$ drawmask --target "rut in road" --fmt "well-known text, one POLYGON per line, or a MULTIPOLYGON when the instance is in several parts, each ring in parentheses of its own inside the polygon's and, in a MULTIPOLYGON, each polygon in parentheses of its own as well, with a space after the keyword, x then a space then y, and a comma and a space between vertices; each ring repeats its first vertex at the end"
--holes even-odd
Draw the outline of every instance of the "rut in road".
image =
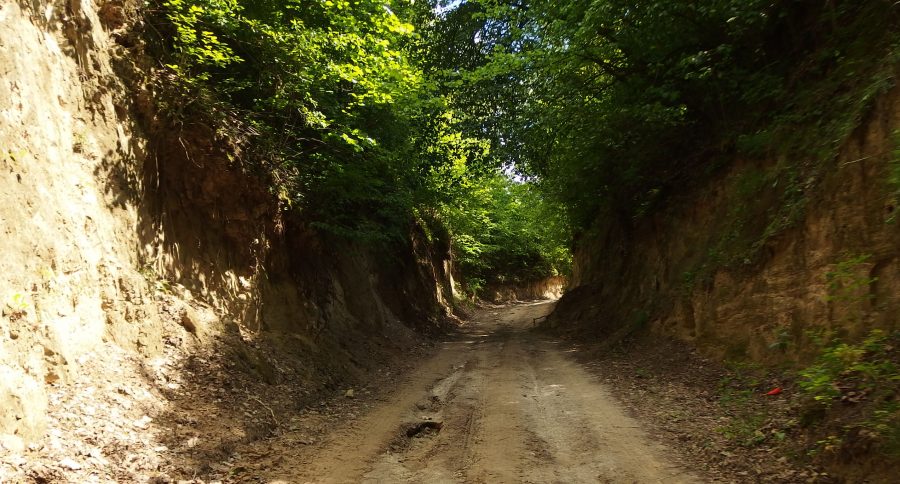
POLYGON ((666 460, 667 450, 650 440, 633 419, 627 416, 599 381, 566 355, 565 346, 544 335, 531 331, 532 319, 550 312, 553 303, 532 303, 482 310, 457 337, 443 343, 441 350, 412 373, 396 392, 356 420, 335 429, 326 440, 315 445, 275 447, 263 462, 253 462, 266 482, 360 482, 383 483, 532 482, 537 483, 614 482, 618 483, 695 482, 702 480, 666 460))

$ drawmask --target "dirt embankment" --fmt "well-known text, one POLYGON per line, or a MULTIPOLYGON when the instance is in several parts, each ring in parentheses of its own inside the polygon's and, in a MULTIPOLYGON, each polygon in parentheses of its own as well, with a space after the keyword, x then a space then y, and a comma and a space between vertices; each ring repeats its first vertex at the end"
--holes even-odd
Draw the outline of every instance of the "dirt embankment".
MULTIPOLYGON (((721 421, 692 424, 707 417, 693 412, 677 418, 690 425, 660 423, 661 427, 700 447, 696 453, 706 452, 704 432, 713 430, 753 452, 765 451, 777 459, 821 464, 832 476, 804 471, 826 482, 890 481, 896 461, 896 390, 890 383, 896 376, 896 344, 888 343, 848 356, 826 348, 837 340, 855 344, 868 334, 891 334, 899 329, 896 316, 900 310, 900 227, 897 223, 897 131, 900 126, 900 90, 895 89, 880 99, 834 160, 742 160, 699 188, 673 196, 659 212, 635 221, 608 220, 578 241, 572 287, 561 299, 547 325, 583 341, 604 340, 603 352, 634 334, 672 340, 668 345, 695 348, 707 365, 669 360, 657 368, 659 376, 653 380, 662 408, 676 403, 665 390, 683 380, 690 402, 691 408, 709 408, 707 415, 721 414, 721 421), (797 373, 826 354, 839 369, 820 377, 832 395, 815 394, 810 378, 797 373), (870 385, 862 367, 866 357, 883 364, 879 382, 870 385), (774 389, 790 395, 782 401, 765 395, 774 389), (724 372, 722 362, 740 366, 738 371, 724 372), (688 381, 694 373, 701 382, 688 381), (709 375, 722 377, 717 384, 709 375), (686 370, 688 363, 700 370, 686 370)), ((619 378, 631 386, 652 373, 640 363, 666 360, 666 344, 647 344, 630 349, 638 354, 604 361, 641 373, 635 378, 619 378)), ((750 474, 779 476, 780 464, 767 467, 746 466, 750 474)), ((652 421, 658 412, 651 408, 643 410, 652 421)), ((724 450, 726 456, 739 452, 724 450)))
POLYGON ((557 299, 561 297, 566 287, 568 282, 566 278, 562 276, 553 276, 530 282, 524 283, 490 286, 485 289, 483 297, 487 300, 494 303, 498 303, 547 299, 557 299))
POLYGON ((41 4, 22 0, 0 4, 0 242, 0 265, 0 480, 65 478, 70 481, 133 480, 165 466, 176 476, 190 477, 237 443, 263 437, 279 427, 274 410, 299 407, 323 392, 339 391, 338 382, 360 378, 385 362, 419 348, 419 332, 435 329, 447 315, 446 301, 451 300, 447 255, 431 248, 418 228, 411 226, 409 244, 378 252, 327 238, 286 214, 262 181, 239 166, 241 144, 222 139, 205 126, 158 117, 143 39, 128 30, 136 2, 61 0, 41 4), (227 435, 208 433, 206 426, 228 424, 227 435))
POLYGON ((799 359, 810 345, 809 330, 832 329, 845 336, 858 337, 872 328, 897 329, 895 315, 900 309, 900 224, 896 224, 897 187, 889 182, 895 155, 896 131, 900 126, 900 90, 895 89, 881 99, 833 160, 742 160, 694 191, 675 195, 659 212, 636 221, 616 221, 611 218, 578 240, 571 289, 561 300, 554 324, 603 336, 648 325, 658 332, 694 343, 710 356, 770 362, 799 359))

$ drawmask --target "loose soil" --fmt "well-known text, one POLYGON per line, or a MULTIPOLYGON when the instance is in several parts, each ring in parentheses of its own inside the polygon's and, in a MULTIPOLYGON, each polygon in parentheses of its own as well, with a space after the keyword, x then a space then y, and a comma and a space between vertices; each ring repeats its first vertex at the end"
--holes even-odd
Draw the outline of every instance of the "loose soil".
MULTIPOLYGON (((310 385, 311 380, 330 380, 291 371, 276 349, 250 341, 252 348, 278 369, 276 381, 267 383, 264 372, 237 364, 244 360, 263 362, 263 358, 212 350, 203 354, 184 342, 169 341, 165 356, 146 364, 124 353, 95 354, 95 369, 53 393, 50 437, 18 453, 0 455, 0 482, 307 483, 388 483, 603 482, 607 483, 700 482, 830 482, 830 477, 787 452, 804 448, 789 385, 780 396, 767 397, 764 390, 781 383, 775 375, 751 378, 734 369, 724 368, 673 342, 648 337, 621 347, 581 344, 535 329, 535 321, 553 310, 552 301, 485 307, 438 343, 406 345, 407 359, 399 361, 378 357, 350 384, 310 385), (142 378, 124 379, 106 371, 116 366, 123 375, 144 374, 142 378)), ((223 340, 217 349, 238 347, 223 340)))
MULTIPOLYGON (((807 452, 813 448, 798 420, 801 413, 802 399, 789 374, 748 364, 725 364, 705 358, 694 348, 664 337, 644 334, 610 346, 607 342, 587 344, 571 343, 571 353, 605 384, 620 403, 645 427, 652 438, 671 447, 689 467, 718 482, 741 482, 816 483, 841 482, 814 464, 807 452), (776 395, 766 395, 775 388, 782 390, 776 395)), ((876 479, 861 482, 882 482, 876 479)))
POLYGON ((534 320, 552 310, 551 302, 492 307, 478 312, 460 332, 441 343, 438 350, 393 386, 373 394, 344 393, 346 404, 340 412, 328 405, 305 412, 292 422, 293 432, 243 448, 226 479, 235 482, 434 482, 703 482, 704 476, 688 471, 671 452, 650 438, 609 392, 605 385, 572 358, 567 343, 531 330, 534 320))

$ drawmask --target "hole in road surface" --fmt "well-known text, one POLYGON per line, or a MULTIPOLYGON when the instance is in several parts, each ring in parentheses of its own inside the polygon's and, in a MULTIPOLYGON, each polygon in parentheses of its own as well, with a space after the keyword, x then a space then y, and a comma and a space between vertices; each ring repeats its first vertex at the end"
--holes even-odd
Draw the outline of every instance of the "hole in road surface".
POLYGON ((414 424, 406 430, 406 435, 408 438, 421 437, 427 436, 431 434, 435 434, 439 432, 443 426, 443 422, 435 421, 425 421, 414 424))

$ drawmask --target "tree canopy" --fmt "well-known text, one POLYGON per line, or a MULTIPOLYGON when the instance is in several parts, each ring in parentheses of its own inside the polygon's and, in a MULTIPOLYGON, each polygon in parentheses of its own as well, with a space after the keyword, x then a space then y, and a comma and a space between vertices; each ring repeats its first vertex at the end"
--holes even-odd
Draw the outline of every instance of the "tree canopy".
MULTIPOLYGON (((459 58, 446 58, 447 25, 438 5, 408 0, 262 0, 242 3, 235 0, 160 0, 154 8, 164 36, 166 66, 180 98, 168 105, 168 112, 177 122, 199 114, 229 119, 221 124, 238 124, 237 136, 248 138, 254 153, 241 162, 265 175, 287 210, 297 211, 315 227, 335 235, 380 244, 398 244, 408 239, 410 222, 417 221, 431 234, 446 234, 470 293, 490 282, 512 282, 566 272, 569 264, 567 227, 534 186, 508 169, 477 122, 455 99, 466 90, 443 75, 446 70, 475 68, 487 60, 473 54, 470 66, 455 66, 459 58)), ((471 31, 458 34, 459 41, 477 34, 471 31)))
POLYGON ((166 44, 166 65, 184 98, 170 107, 176 119, 188 110, 231 114, 255 148, 247 163, 265 173, 286 209, 300 211, 314 226, 338 235, 381 243, 399 243, 408 237, 410 221, 417 220, 432 234, 447 234, 470 289, 489 283, 516 282, 568 271, 571 239, 603 216, 626 221, 653 211, 676 189, 701 181, 734 158, 789 154, 800 159, 823 159, 848 136, 877 94, 892 86, 898 58, 898 8, 890 0, 806 2, 782 0, 722 0, 674 1, 592 0, 561 2, 546 0, 254 0, 157 0, 154 8, 166 44))
POLYGON ((463 86, 453 100, 469 115, 477 133, 490 139, 496 155, 516 165, 517 169, 539 181, 543 190, 567 209, 575 231, 586 230, 601 213, 627 220, 650 211, 674 191, 706 179, 713 172, 736 158, 788 155, 798 159, 825 160, 855 128, 875 98, 894 83, 900 41, 897 6, 888 0, 808 2, 769 0, 728 0, 674 1, 593 0, 566 2, 543 0, 469 0, 445 17, 436 34, 444 66, 443 77, 450 86, 463 86))

